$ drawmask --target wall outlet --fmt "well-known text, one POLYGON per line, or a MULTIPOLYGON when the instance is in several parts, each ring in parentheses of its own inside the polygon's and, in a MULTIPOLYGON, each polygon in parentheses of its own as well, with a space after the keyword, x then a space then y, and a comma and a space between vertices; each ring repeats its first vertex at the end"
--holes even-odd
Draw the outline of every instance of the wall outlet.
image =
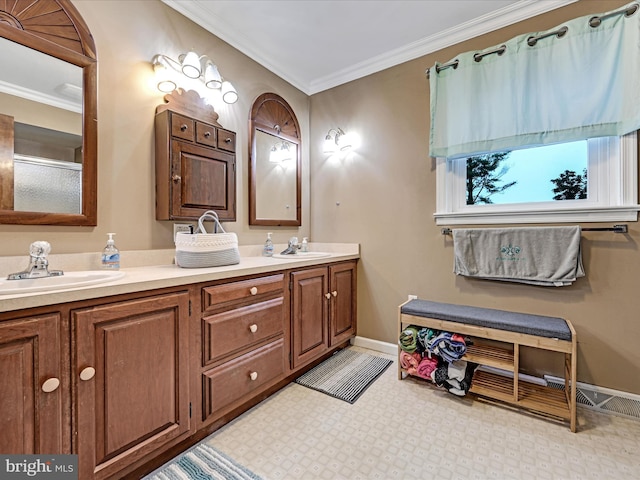
POLYGON ((418 299, 418 296, 417 295, 409 294, 408 296, 408 300, 411 300, 418 299))
POLYGON ((193 225, 189 224, 183 224, 175 223, 173 226, 174 239, 174 243, 176 239, 176 235, 178 232, 182 232, 191 233, 193 230, 193 225))

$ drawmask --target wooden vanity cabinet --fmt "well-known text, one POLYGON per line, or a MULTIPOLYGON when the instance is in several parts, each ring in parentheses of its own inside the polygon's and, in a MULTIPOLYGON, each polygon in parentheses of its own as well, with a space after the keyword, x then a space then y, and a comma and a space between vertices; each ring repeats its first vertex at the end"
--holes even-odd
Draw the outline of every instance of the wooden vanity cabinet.
POLYGON ((0 384, 0 452, 10 454, 70 453, 68 402, 69 398, 68 391, 69 387, 68 376, 64 361, 64 352, 68 352, 68 344, 63 341, 62 330, 66 325, 60 312, 51 312, 8 320, 0 322, 0 370, 2 377, 0 384))
POLYGON ((185 438, 195 430, 190 418, 189 368, 189 291, 179 291, 73 310, 71 316, 75 342, 72 369, 75 412, 75 432, 74 450, 79 456, 79 478, 107 478, 136 462, 157 454, 162 449, 185 438))
POLYGON ((202 383, 201 410, 201 424, 206 426, 285 378, 288 373, 287 363, 288 325, 287 293, 284 272, 268 275, 215 284, 202 288, 202 315, 199 321, 201 361, 200 367, 202 383))
POLYGON ((345 342, 356 334, 356 262, 345 262, 325 267, 317 267, 291 272, 292 306, 292 368, 296 369, 316 359, 333 347, 345 342))
POLYGON ((292 379, 311 364, 356 335, 356 260, 315 267, 280 271, 82 301, 16 312, 0 313, 0 453, 71 453, 79 455, 79 479, 121 479, 147 469, 147 464, 168 460, 172 450, 192 443, 292 379))
POLYGON ((222 221, 236 221, 236 134, 221 127, 217 122, 218 115, 194 92, 187 92, 182 94, 174 93, 165 97, 169 103, 158 107, 155 119, 156 214, 157 220, 197 220, 206 210, 214 210, 222 221))

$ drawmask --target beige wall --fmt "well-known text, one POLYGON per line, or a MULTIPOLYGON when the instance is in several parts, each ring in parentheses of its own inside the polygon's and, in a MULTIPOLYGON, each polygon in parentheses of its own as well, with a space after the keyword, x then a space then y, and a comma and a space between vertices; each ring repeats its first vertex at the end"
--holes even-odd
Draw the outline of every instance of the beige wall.
MULTIPOLYGON (((303 224, 301 228, 287 228, 249 227, 247 197, 248 173, 248 121, 251 105, 256 97, 265 92, 275 92, 287 100, 298 117, 303 139, 309 138, 309 97, 219 39, 157 0, 72 0, 91 30, 96 44, 98 61, 98 227, 67 227, 0 225, 0 255, 26 255, 30 243, 36 240, 49 240, 54 253, 100 252, 105 245, 107 232, 117 232, 116 243, 121 250, 141 250, 173 247, 173 222, 155 221, 155 191, 153 129, 155 107, 163 102, 162 95, 153 85, 153 71, 150 61, 155 54, 164 53, 174 58, 190 49, 209 56, 217 63, 222 74, 233 83, 241 98, 236 104, 215 106, 224 127, 237 132, 237 222, 224 223, 226 230, 238 232, 240 244, 263 243, 267 231, 273 230, 275 243, 285 242, 292 235, 309 236, 309 165, 308 145, 303 145, 303 224)), ((126 268, 126 257, 121 262, 126 268)))
MULTIPOLYGON (((579 343, 579 381, 640 394, 640 332, 638 282, 640 276, 639 227, 631 222, 629 235, 585 231, 583 235, 584 264, 588 275, 569 287, 548 288, 467 279, 453 275, 452 237, 443 236, 434 221, 436 181, 433 160, 428 156, 429 108, 429 86, 424 71, 436 61, 448 61, 461 52, 489 47, 524 33, 549 29, 568 19, 609 10, 627 2, 582 1, 561 9, 457 45, 311 97, 311 227, 312 239, 319 241, 361 242, 361 257, 359 272, 358 335, 392 343, 396 342, 397 306, 412 293, 431 300, 565 317, 576 326, 579 343), (338 165, 326 160, 321 151, 321 141, 328 128, 336 126, 361 133, 362 145, 350 160, 338 165)), ((559 365, 546 357, 541 365, 557 374, 559 365)), ((529 370, 535 373, 529 357, 529 370)))
MULTIPOLYGON (((122 250, 172 248, 172 223, 155 221, 154 208, 153 123, 155 107, 163 98, 152 86, 152 71, 149 61, 157 52, 175 56, 192 48, 215 59, 223 75, 233 82, 241 97, 237 104, 218 108, 220 124, 238 133, 238 222, 224 224, 227 229, 238 233, 241 244, 261 243, 271 229, 276 242, 284 242, 290 235, 309 236, 312 241, 359 242, 363 248, 359 271, 359 335, 395 344, 397 306, 411 294, 435 300, 567 317, 576 325, 579 341, 579 381, 640 394, 640 327, 637 319, 636 276, 640 270, 639 228, 632 222, 629 235, 593 232, 584 234, 583 249, 587 275, 568 288, 546 288, 468 280, 452 275, 452 239, 442 236, 432 217, 435 207, 435 170, 428 153, 428 83, 423 71, 437 60, 445 61, 464 51, 488 47, 522 33, 547 29, 569 18, 608 10, 626 2, 584 1, 307 98, 309 97, 163 4, 158 0, 73 0, 95 38, 99 62, 98 86, 99 152, 98 224, 97 228, 0 225, 0 255, 23 255, 32 240, 49 239, 55 253, 99 252, 105 243, 106 232, 117 231, 117 243, 122 250), (300 122, 303 141, 303 224, 301 228, 249 227, 247 202, 248 118, 252 101, 263 92, 276 92, 290 103, 300 122), (328 128, 339 127, 360 132, 363 145, 353 156, 340 163, 327 162, 320 149, 328 128)), ((559 365, 545 360, 545 370, 552 371, 559 365)))

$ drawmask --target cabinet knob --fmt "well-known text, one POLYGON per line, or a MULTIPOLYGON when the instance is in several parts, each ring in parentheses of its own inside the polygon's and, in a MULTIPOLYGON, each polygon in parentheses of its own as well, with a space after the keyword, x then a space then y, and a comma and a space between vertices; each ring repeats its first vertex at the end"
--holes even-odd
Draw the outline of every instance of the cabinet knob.
POLYGON ((232 138, 228 137, 223 141, 228 144, 231 143, 231 139, 232 138))
POLYGON ((185 132, 188 128, 189 127, 185 124, 183 124, 180 126, 180 130, 183 132, 185 132))
POLYGON ((253 381, 255 381, 258 377, 258 372, 256 372, 254 371, 249 374, 250 379, 253 381))
POLYGON ((328 300, 329 299, 331 298, 331 294, 330 293, 326 293, 325 296, 328 300))
POLYGON ((334 291, 330 293, 334 296, 332 297, 337 297, 338 293, 337 291, 334 291))
POLYGON ((174 183, 179 183, 181 180, 181 176, 175 174, 171 177, 174 183))
POLYGON ((258 329, 258 328, 257 324, 253 324, 249 326, 249 329, 252 333, 256 333, 258 329))
POLYGON ((204 134, 205 139, 206 138, 209 138, 211 136, 211 132, 210 131, 206 131, 204 134))
POLYGON ((92 367, 85 367, 80 373, 80 379, 84 381, 87 381, 93 378, 95 374, 95 369, 92 367))
POLYGON ((250 291, 251 295, 256 295, 258 292, 258 288, 254 286, 255 287, 251 287, 250 291))
POLYGON ((58 388, 60 384, 60 380, 57 378, 53 377, 46 380, 42 385, 42 391, 46 393, 50 393, 54 391, 58 388))

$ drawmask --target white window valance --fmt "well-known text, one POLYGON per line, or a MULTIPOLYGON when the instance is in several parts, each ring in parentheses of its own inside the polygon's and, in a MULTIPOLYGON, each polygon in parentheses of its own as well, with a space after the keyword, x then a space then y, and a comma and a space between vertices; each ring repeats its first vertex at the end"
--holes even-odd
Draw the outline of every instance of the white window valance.
POLYGON ((485 152, 491 152, 607 136, 621 136, 640 128, 640 14, 638 1, 621 8, 610 12, 577 18, 548 31, 525 34, 483 51, 466 52, 447 63, 436 63, 430 70, 431 119, 430 156, 454 158, 485 152))

